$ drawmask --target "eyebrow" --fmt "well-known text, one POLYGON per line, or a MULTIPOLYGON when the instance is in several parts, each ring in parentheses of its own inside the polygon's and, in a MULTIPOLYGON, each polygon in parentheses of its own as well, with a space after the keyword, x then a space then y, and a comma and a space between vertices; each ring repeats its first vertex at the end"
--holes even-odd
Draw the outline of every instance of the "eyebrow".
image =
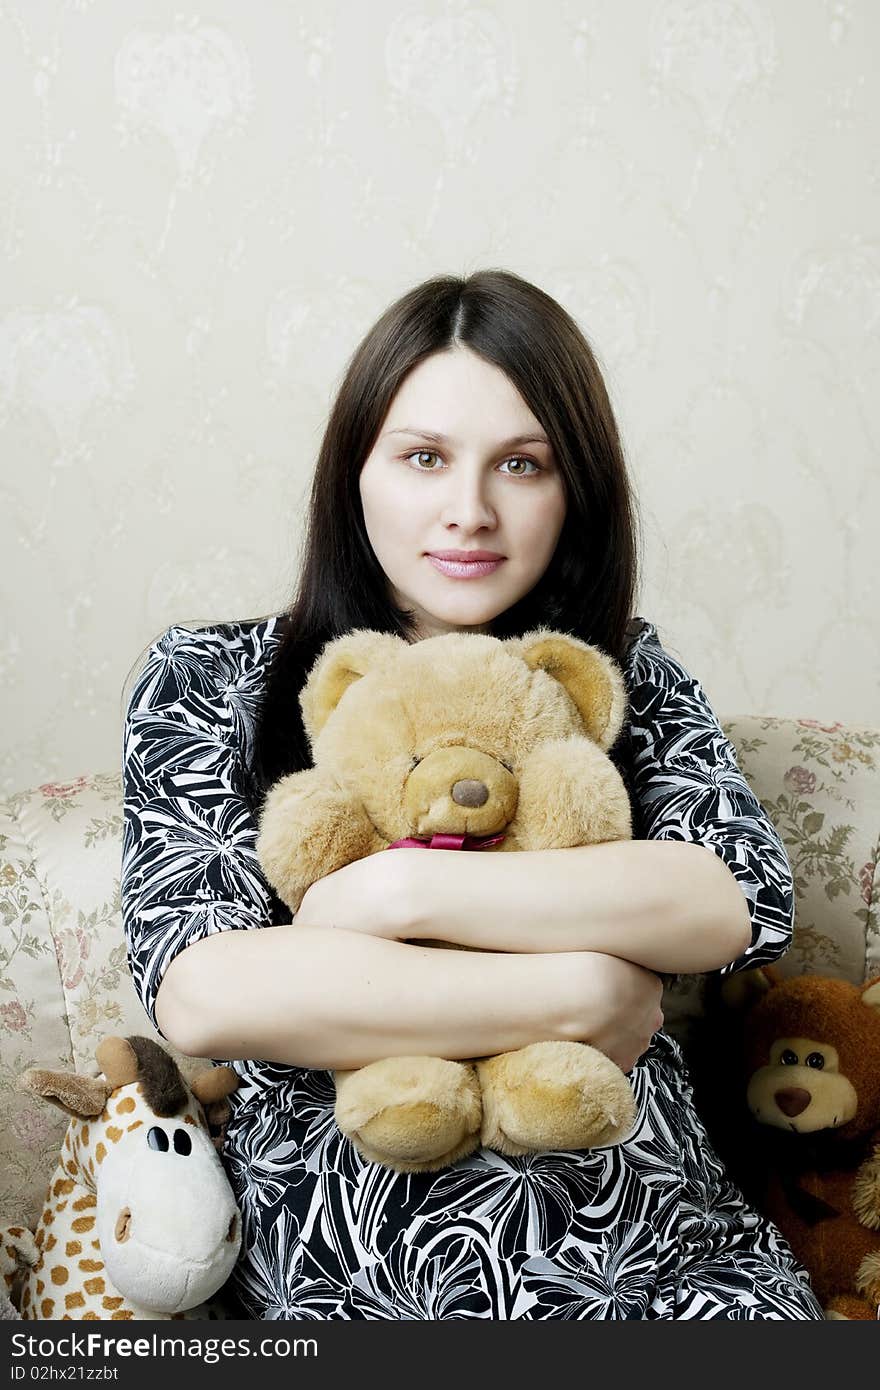
MULTIPOLYGON (((407 427, 403 427, 385 431, 386 435, 399 434, 407 434, 441 444, 450 444, 454 442, 447 436, 430 430, 407 427)), ((503 449, 529 444, 539 443, 550 447, 550 443, 546 436, 527 432, 512 437, 505 441, 499 446, 503 449)))

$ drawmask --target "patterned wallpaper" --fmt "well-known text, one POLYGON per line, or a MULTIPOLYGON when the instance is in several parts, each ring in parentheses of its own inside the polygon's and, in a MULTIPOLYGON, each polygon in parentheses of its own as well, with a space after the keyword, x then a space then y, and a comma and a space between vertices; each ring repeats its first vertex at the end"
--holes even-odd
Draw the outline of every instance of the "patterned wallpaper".
POLYGON ((501 265, 535 281, 565 304, 593 342, 607 375, 644 514, 645 569, 640 609, 701 681, 721 715, 752 712, 879 724, 880 628, 877 619, 878 433, 880 429, 880 116, 877 74, 880 9, 873 0, 522 0, 303 0, 212 0, 193 11, 163 0, 3 0, 0 4, 0 451, 2 761, 0 781, 6 790, 118 766, 123 680, 143 646, 170 621, 256 615, 281 607, 293 584, 310 473, 333 391, 352 347, 392 299, 428 275, 501 265))

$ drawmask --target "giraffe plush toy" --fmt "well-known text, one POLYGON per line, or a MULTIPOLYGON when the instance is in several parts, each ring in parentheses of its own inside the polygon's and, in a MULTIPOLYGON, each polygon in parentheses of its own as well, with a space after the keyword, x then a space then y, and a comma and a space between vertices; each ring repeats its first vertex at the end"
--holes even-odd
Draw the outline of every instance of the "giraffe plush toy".
POLYGON ((223 1132, 212 1134, 229 1110, 226 1098, 239 1081, 230 1067, 205 1067, 187 1084, 171 1056, 154 1040, 136 1037, 106 1037, 95 1050, 101 1077, 30 1068, 18 1079, 18 1088, 49 1101, 72 1116, 34 1235, 26 1227, 6 1225, 0 1233, 0 1272, 24 1319, 200 1319, 221 1316, 203 1305, 229 1277, 241 1245, 241 1217, 218 1152, 223 1132))

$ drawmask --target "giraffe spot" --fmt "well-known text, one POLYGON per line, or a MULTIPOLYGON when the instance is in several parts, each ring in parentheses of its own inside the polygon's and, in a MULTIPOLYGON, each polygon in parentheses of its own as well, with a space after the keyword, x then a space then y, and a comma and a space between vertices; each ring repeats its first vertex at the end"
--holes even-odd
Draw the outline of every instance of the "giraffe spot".
POLYGON ((96 1312, 92 1311, 88 1311, 83 1314, 82 1320, 100 1320, 99 1316, 96 1312))
POLYGON ((54 1220, 54 1213, 50 1210, 47 1209, 44 1213, 43 1220, 46 1226, 52 1224, 54 1220))
POLYGON ((68 1282, 69 1272, 65 1266, 61 1265, 56 1265, 50 1269, 50 1275, 52 1282, 56 1285, 62 1285, 68 1282))
POLYGON ((80 1132, 79 1139, 80 1143, 85 1146, 89 1143, 89 1128, 88 1124, 83 1124, 80 1132))
POLYGON ((132 1311, 120 1310, 111 1314, 111 1320, 129 1320, 133 1319, 134 1315, 132 1311))
POLYGON ((36 1291, 37 1295, 42 1294, 45 1288, 45 1283, 42 1279, 37 1279, 36 1284, 36 1291))
POLYGON ((5 1248, 6 1255, 12 1260, 15 1261, 17 1260, 17 1252, 15 1247, 11 1245, 7 1245, 5 1248))
POLYGON ((130 1124, 127 1128, 128 1132, 130 1132, 143 1124, 143 1121, 137 1120, 130 1124))
POLYGON ((118 1102, 116 1109, 116 1114, 131 1113, 135 1108, 136 1103, 133 1097, 128 1096, 118 1102))
POLYGON ((107 1296, 105 1295, 102 1300, 102 1307, 110 1311, 117 1308, 122 1304, 123 1300, 122 1296, 107 1296))
POLYGON ((9 1233, 13 1236, 21 1236, 24 1232, 24 1228, 20 1226, 9 1226, 7 1229, 9 1233))
POLYGON ((96 1205, 96 1196, 93 1194, 87 1194, 73 1201, 73 1209, 79 1211, 95 1207, 96 1205))
POLYGON ((70 1257, 80 1254, 82 1249, 81 1241, 68 1241, 66 1245, 65 1254, 70 1257))
POLYGON ((70 1293, 65 1296, 65 1307, 69 1310, 85 1306, 85 1300, 82 1293, 78 1292, 70 1293))
POLYGON ((105 1291, 105 1282, 102 1277, 97 1276, 84 1281, 84 1287, 87 1294, 92 1295, 103 1294, 105 1291))
POLYGON ((51 1319, 53 1315, 55 1303, 53 1299, 49 1298, 45 1298, 40 1305, 40 1309, 41 1317, 45 1320, 51 1319))
POLYGON ((63 1179, 59 1178, 53 1185, 53 1194, 56 1198, 63 1195, 68 1194, 73 1190, 75 1184, 71 1178, 63 1179))
POLYGON ((105 1104, 105 1107, 98 1118, 99 1122, 103 1125, 107 1124, 110 1119, 110 1114, 105 1104))
POLYGON ((72 1223, 72 1230, 78 1234, 82 1234, 93 1229, 95 1220, 95 1216, 83 1216, 75 1219, 72 1223))
POLYGON ((107 1151, 103 1143, 99 1141, 96 1146, 95 1153, 95 1157, 98 1163, 102 1163, 107 1151))
POLYGON ((91 1175, 94 1176, 94 1164, 93 1159, 89 1156, 88 1163, 88 1169, 91 1175))
POLYGON ((59 1213, 65 1209, 68 1204, 68 1199, 56 1203, 56 1213, 59 1213))
POLYGON ((45 1245, 45 1251, 48 1252, 57 1244, 57 1239, 54 1234, 50 1234, 46 1240, 45 1245))
POLYGON ((106 1135, 113 1143, 117 1143, 122 1136, 124 1130, 112 1125, 108 1125, 106 1129, 106 1135))
POLYGON ((45 1233, 42 1228, 37 1230, 35 1237, 35 1242, 38 1247, 42 1247, 44 1242, 45 1233))
POLYGON ((91 1242, 93 1248, 98 1249, 99 1249, 99 1240, 95 1239, 91 1242))
POLYGON ((76 1162, 68 1158, 64 1165, 66 1171, 76 1176, 78 1170, 76 1162))
POLYGON ((185 1123, 198 1127, 198 1122, 188 1113, 183 1116, 185 1123))
POLYGON ((78 1262, 79 1268, 84 1272, 93 1273, 102 1270, 104 1266, 102 1261, 98 1260, 82 1258, 78 1262))

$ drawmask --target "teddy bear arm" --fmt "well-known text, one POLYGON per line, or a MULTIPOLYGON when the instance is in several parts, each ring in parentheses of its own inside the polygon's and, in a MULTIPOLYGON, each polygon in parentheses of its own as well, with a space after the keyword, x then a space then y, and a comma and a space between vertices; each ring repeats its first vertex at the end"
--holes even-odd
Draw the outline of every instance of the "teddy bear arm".
POLYGON ((517 810, 509 831, 516 839, 517 847, 532 850, 585 845, 632 838, 631 808, 625 785, 611 758, 586 737, 576 736, 542 742, 530 752, 522 769, 517 810))
POLYGON ((269 881, 293 912, 297 911, 308 888, 319 879, 350 863, 387 847, 370 820, 362 803, 337 782, 318 769, 308 769, 282 778, 267 794, 260 820, 257 855, 269 881))

